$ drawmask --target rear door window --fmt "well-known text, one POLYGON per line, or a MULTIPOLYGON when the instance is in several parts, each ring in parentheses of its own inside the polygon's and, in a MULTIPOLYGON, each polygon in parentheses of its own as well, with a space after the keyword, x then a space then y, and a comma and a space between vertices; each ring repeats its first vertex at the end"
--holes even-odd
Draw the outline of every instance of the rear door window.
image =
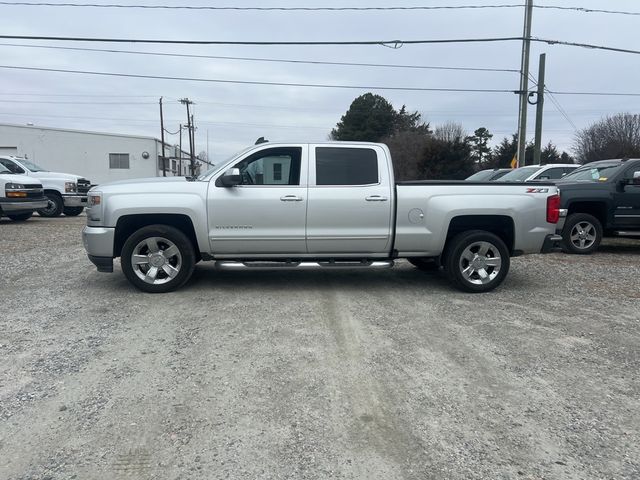
POLYGON ((334 186, 347 185, 364 185, 379 184, 377 153, 373 149, 365 148, 350 148, 316 147, 316 185, 334 186))

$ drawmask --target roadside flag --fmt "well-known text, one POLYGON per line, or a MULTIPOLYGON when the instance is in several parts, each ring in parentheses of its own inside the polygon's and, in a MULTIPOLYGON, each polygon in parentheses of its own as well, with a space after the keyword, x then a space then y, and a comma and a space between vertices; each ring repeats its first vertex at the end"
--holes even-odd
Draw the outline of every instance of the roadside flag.
POLYGON ((517 157, 515 154, 510 164, 510 166, 513 170, 514 169, 517 167, 517 157))

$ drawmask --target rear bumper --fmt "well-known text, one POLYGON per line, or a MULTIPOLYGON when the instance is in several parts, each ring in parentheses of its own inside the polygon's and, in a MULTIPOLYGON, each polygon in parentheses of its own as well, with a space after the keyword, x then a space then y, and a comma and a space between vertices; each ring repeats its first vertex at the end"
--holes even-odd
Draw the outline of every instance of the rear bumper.
POLYGON ((67 195, 62 195, 63 201, 65 207, 81 207, 79 206, 86 207, 88 204, 88 199, 87 195, 79 194, 71 194, 73 195, 65 194, 67 195))
POLYGON ((551 253, 554 252, 561 251, 561 247, 562 237, 556 234, 548 234, 545 238, 541 252, 543 254, 551 253))
POLYGON ((32 212, 38 209, 45 208, 47 205, 47 201, 44 197, 39 199, 16 199, 4 198, 0 200, 0 208, 4 214, 24 213, 32 212))

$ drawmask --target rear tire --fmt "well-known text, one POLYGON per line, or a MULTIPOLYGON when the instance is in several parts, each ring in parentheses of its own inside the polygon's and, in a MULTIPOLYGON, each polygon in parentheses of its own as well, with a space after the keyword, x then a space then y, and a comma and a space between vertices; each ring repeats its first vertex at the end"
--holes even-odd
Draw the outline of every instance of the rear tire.
POLYGON ((37 210, 39 215, 45 217, 57 217, 61 215, 63 211, 64 206, 62 198, 59 194, 46 192, 44 196, 47 199, 48 203, 47 207, 37 210))
POLYGON ((181 231, 173 227, 165 225, 150 225, 142 228, 133 233, 126 241, 121 251, 121 264, 124 275, 136 288, 149 293, 164 293, 178 289, 188 281, 194 270, 196 261, 194 247, 188 237, 181 231))
POLYGON ((584 255, 590 254, 598 248, 603 238, 603 229, 599 220, 591 215, 583 213, 569 214, 562 232, 564 248, 567 253, 584 255))
POLYGON ((448 242, 444 262, 445 270, 450 281, 456 288, 462 291, 472 293, 483 293, 493 290, 503 282, 509 270, 510 264, 510 255, 505 243, 496 235, 485 231, 475 230, 461 233, 457 235, 448 242))
POLYGON ((63 212, 65 216, 76 216, 80 215, 83 211, 85 207, 79 206, 81 207, 64 207, 63 212))
POLYGON ((33 213, 34 212, 27 212, 29 213, 15 214, 7 215, 10 219, 14 221, 19 222, 25 221, 32 217, 33 213))

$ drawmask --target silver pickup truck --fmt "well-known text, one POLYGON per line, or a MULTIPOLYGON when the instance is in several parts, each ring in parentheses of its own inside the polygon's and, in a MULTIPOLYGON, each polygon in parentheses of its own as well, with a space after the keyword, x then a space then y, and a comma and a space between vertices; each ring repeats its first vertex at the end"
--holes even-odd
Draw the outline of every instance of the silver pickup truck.
POLYGON ((540 183, 533 185, 439 181, 395 182, 389 149, 381 143, 332 142, 315 144, 262 144, 246 149, 196 178, 175 177, 142 179, 104 184, 91 190, 83 240, 90 259, 101 272, 113 272, 113 259, 120 256, 123 273, 133 285, 149 293, 167 292, 182 286, 191 276, 198 260, 214 260, 218 269, 301 268, 390 268, 396 259, 405 258, 420 269, 443 268, 454 286, 466 292, 486 292, 501 284, 509 269, 511 256, 550 252, 561 239, 555 233, 560 201, 558 189, 552 184, 540 183))

